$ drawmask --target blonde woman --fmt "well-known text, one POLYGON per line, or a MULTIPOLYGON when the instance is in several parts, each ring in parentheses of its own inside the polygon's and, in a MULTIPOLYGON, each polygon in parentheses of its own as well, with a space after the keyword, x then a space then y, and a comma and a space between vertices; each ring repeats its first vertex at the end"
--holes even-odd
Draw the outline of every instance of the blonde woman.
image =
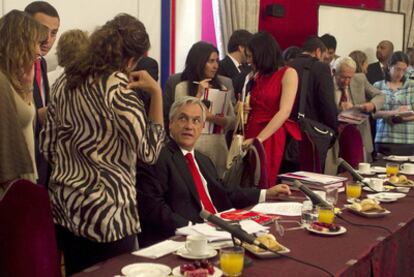
POLYGON ((36 57, 40 55, 40 42, 47 38, 47 30, 32 18, 21 11, 12 10, 0 19, 0 128, 1 132, 0 141, 0 184, 5 184, 15 179, 23 178, 35 182, 37 178, 37 173, 35 161, 34 140, 34 133, 33 126, 36 113, 35 107, 33 101, 32 90, 34 74, 34 69, 33 65, 36 57))

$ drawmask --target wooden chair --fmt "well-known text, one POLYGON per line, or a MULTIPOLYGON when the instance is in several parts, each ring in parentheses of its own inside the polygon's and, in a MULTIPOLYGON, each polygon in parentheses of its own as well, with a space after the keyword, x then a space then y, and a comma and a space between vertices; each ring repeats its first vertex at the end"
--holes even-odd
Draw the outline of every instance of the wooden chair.
POLYGON ((18 180, 11 183, 0 201, 0 271, 2 276, 21 276, 44 277, 52 277, 61 276, 59 265, 60 264, 51 209, 47 191, 45 187, 38 185, 26 180, 18 180))

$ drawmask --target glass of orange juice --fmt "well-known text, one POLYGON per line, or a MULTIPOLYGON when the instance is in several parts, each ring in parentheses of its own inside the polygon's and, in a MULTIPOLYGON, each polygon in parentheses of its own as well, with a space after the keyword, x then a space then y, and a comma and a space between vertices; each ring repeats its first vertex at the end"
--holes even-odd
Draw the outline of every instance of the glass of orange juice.
POLYGON ((220 266, 225 276, 240 276, 242 273, 242 271, 244 263, 244 248, 239 246, 233 246, 235 247, 230 247, 224 248, 220 250, 220 266))
POLYGON ((397 175, 399 171, 399 164, 395 163, 387 163, 386 166, 386 173, 387 177, 396 176, 397 176, 397 175))
POLYGON ((360 197, 361 193, 361 184, 357 182, 348 182, 346 185, 346 191, 347 199, 351 201, 360 197))
POLYGON ((332 224, 335 216, 334 211, 332 206, 317 206, 318 216, 318 221, 322 223, 332 224))

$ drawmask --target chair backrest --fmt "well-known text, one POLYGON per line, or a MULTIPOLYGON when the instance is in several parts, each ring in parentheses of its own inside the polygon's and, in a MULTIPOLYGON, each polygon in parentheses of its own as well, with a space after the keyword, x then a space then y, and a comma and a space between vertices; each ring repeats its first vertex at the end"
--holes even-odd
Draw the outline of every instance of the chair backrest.
POLYGON ((34 276, 51 277, 60 276, 59 260, 53 220, 48 195, 46 188, 32 183, 26 180, 17 180, 12 183, 0 202, 0 270, 2 276, 34 276))
POLYGON ((300 170, 303 171, 308 171, 318 173, 322 173, 322 170, 320 162, 319 153, 315 145, 312 141, 308 134, 306 132, 302 132, 302 139, 299 143, 299 154, 300 170))
POLYGON ((360 132, 356 126, 351 124, 348 124, 342 127, 338 137, 339 147, 339 156, 349 163, 352 167, 356 168, 360 162, 364 162, 364 151, 362 137, 360 132))

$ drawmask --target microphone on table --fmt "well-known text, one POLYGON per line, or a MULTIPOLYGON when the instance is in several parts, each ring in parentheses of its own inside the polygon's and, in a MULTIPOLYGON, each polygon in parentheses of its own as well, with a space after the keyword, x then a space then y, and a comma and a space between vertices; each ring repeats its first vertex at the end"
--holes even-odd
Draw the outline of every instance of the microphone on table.
POLYGON ((352 166, 343 159, 342 158, 338 158, 339 164, 339 166, 343 168, 352 175, 353 179, 354 179, 360 182, 365 186, 369 188, 373 191, 376 192, 381 192, 372 188, 364 179, 352 166))
POLYGON ((240 241, 255 245, 265 250, 269 250, 267 246, 258 241, 255 236, 249 234, 245 231, 239 226, 230 224, 224 220, 216 216, 205 210, 200 211, 200 217, 210 222, 224 230, 228 232, 234 237, 239 239, 240 241))
POLYGON ((332 207, 332 205, 330 204, 322 198, 322 197, 315 193, 311 190, 305 185, 303 184, 298 180, 294 180, 294 186, 304 193, 307 197, 308 196, 313 204, 314 205, 318 205, 326 207, 332 207))

